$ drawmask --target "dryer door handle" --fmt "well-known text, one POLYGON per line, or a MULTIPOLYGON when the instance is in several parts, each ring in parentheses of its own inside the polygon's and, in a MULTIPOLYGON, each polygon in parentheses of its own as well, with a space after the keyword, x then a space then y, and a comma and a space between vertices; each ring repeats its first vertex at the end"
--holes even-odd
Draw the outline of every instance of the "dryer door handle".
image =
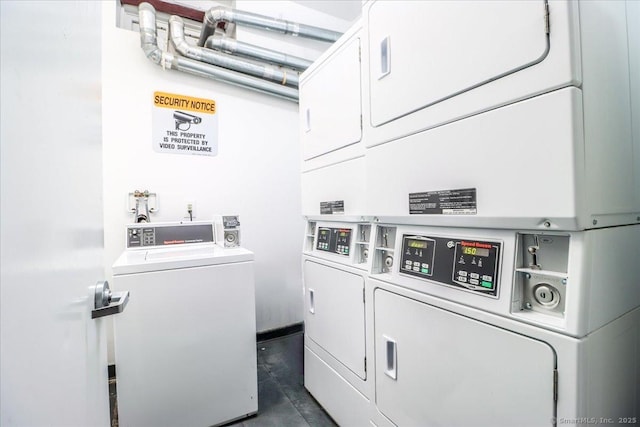
POLYGON ((109 287, 108 281, 98 281, 94 288, 94 308, 91 313, 92 320, 93 319, 120 313, 124 310, 129 300, 129 291, 127 291, 112 293, 109 287))
POLYGON ((315 314, 315 306, 314 291, 313 289, 309 289, 309 311, 311 314, 315 314))
POLYGON ((396 341, 388 337, 383 335, 385 354, 386 363, 384 373, 392 379, 397 381, 397 345, 396 341))
POLYGON ((390 56, 391 52, 390 51, 391 47, 390 42, 390 36, 386 36, 380 43, 380 72, 378 75, 378 80, 379 80, 390 74, 391 70, 390 71, 391 61, 390 56))

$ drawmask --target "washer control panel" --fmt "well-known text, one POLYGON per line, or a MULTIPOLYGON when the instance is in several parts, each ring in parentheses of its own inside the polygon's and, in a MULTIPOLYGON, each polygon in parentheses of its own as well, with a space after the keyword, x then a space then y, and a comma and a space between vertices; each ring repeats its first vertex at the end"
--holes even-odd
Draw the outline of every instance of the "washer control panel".
POLYGON ((335 253, 342 255, 349 256, 350 252, 350 248, 352 229, 346 228, 340 228, 318 227, 316 249, 318 250, 335 253))
POLYGON ((497 242, 472 240, 414 235, 403 235, 400 273, 424 279, 432 280, 442 284, 473 291, 489 296, 498 297, 498 278, 501 243, 497 242))
POLYGON ((189 224, 158 226, 151 226, 147 224, 138 226, 127 226, 127 248, 161 246, 213 242, 213 229, 212 224, 189 224))

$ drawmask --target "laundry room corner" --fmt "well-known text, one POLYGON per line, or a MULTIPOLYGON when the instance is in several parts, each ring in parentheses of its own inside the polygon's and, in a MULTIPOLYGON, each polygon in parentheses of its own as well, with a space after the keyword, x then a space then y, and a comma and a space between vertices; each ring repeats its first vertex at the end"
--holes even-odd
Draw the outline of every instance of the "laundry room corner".
MULTIPOLYGON (((263 332, 302 322, 302 288, 299 256, 304 230, 300 207, 300 151, 298 139, 298 103, 163 68, 149 61, 140 47, 140 33, 116 27, 117 2, 103 2, 102 81, 105 276, 108 280, 113 278, 112 264, 125 247, 125 225, 134 221, 134 214, 127 210, 127 195, 136 190, 154 192, 157 196, 158 209, 151 216, 151 222, 188 221, 187 203, 194 203, 194 220, 212 220, 214 215, 239 215, 243 235, 241 245, 255 253, 257 332, 263 332), (217 156, 188 155, 157 152, 152 145, 154 95, 156 91, 214 100, 218 117, 217 156)), ((327 45, 303 40, 296 48, 312 59, 318 56, 327 45)), ((301 13, 306 11, 298 5, 290 9, 278 3, 272 6, 301 13)), ((273 48, 283 41, 271 35, 266 42, 273 48)), ((110 345, 109 364, 114 362, 113 345, 110 345)), ((276 10, 266 11, 263 6, 259 13, 283 14, 276 10)), ((244 7, 255 7, 261 3, 245 2, 244 7)), ((347 25, 336 19, 334 25, 347 25)), ((159 42, 163 43, 163 34, 159 33, 159 42)), ((246 34, 255 40, 259 35, 246 34)))

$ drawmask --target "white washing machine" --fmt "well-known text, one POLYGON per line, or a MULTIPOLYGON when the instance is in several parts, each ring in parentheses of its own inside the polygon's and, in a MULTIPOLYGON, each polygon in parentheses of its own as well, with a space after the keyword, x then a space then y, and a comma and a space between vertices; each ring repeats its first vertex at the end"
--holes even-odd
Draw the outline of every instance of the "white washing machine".
POLYGON ((116 361, 119 425, 124 427, 165 426, 205 426, 218 425, 256 413, 258 408, 256 347, 255 300, 253 253, 243 248, 223 248, 214 244, 213 223, 191 223, 181 224, 135 224, 127 227, 127 248, 114 264, 113 288, 130 290, 132 297, 126 312, 115 321, 115 355, 116 361))

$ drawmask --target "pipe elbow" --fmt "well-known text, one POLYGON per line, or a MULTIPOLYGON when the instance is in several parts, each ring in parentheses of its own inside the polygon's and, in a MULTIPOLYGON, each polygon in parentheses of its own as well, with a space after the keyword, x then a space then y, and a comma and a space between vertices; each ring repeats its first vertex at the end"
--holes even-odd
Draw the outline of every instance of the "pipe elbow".
POLYGON ((144 2, 139 5, 138 14, 139 18, 140 34, 141 46, 146 57, 153 62, 159 65, 162 59, 162 53, 157 44, 155 9, 151 4, 144 2))
POLYGON ((174 15, 169 18, 169 30, 171 42, 177 51, 177 52, 186 57, 201 60, 201 48, 191 46, 186 40, 184 32, 184 21, 179 17, 174 15))
POLYGON ((215 25, 221 21, 233 21, 233 12, 229 9, 225 7, 221 6, 216 6, 218 7, 213 7, 206 12, 205 13, 205 22, 211 25, 215 25))
POLYGON ((149 60, 156 64, 160 64, 162 61, 163 53, 160 48, 156 45, 148 43, 143 43, 142 48, 145 55, 149 60))
POLYGON ((156 20, 155 9, 151 4, 144 2, 139 5, 140 40, 142 49, 145 55, 151 62, 164 67, 171 68, 174 61, 174 56, 161 50, 158 45, 157 40, 156 20))

